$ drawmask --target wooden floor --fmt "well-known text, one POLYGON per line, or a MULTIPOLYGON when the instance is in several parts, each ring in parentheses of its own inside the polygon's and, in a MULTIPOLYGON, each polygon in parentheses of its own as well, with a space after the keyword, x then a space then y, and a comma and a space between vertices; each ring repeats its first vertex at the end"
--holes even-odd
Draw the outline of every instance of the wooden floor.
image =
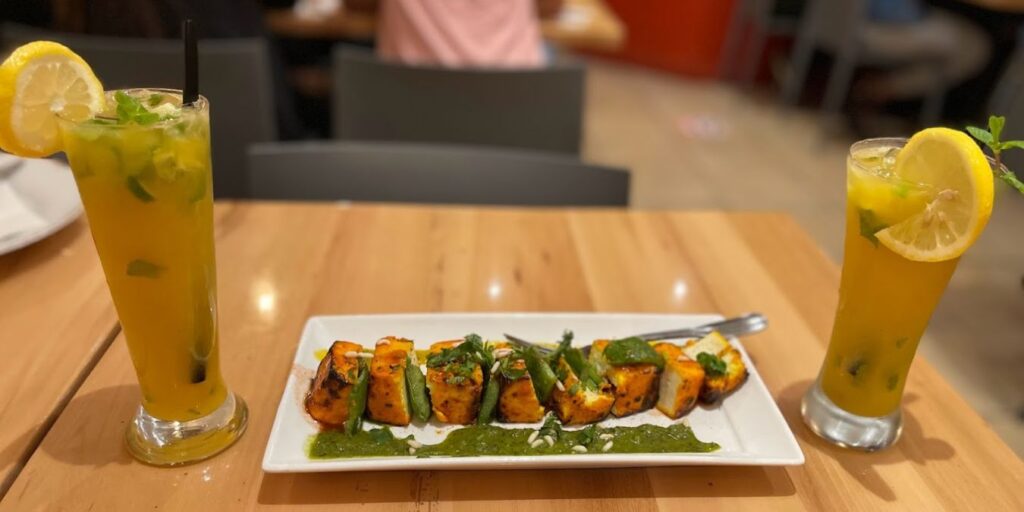
MULTIPOLYGON (((845 156, 852 139, 823 135, 814 112, 782 108, 769 95, 746 92, 718 81, 690 80, 635 67, 594 60, 589 64, 584 157, 591 162, 625 166, 633 172, 632 204, 639 208, 714 208, 785 211, 793 214, 837 263, 842 259, 845 156)), ((1024 223, 1024 199, 999 186, 992 221, 977 245, 963 258, 922 345, 922 352, 992 425, 1019 454, 1024 456, 1024 333, 1024 245, 1021 234, 1024 223)))

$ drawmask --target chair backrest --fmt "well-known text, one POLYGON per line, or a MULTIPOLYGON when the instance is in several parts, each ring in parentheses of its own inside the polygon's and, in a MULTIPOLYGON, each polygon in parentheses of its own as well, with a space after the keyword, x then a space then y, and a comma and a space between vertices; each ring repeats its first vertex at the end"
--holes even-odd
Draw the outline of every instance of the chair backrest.
POLYGON ((335 139, 413 142, 430 142, 519 148, 579 154, 581 142, 585 73, 585 67, 576 63, 559 63, 550 67, 533 69, 457 69, 403 65, 381 61, 368 51, 338 46, 333 53, 332 76, 332 131, 335 139))
POLYGON ((295 142, 258 144, 249 149, 250 196, 263 199, 340 200, 516 205, 628 205, 630 174, 624 170, 584 164, 571 157, 541 152, 460 146, 371 142, 295 142))
MULTIPOLYGON (((199 43, 199 63, 200 91, 211 102, 211 128, 214 189, 217 197, 242 197, 246 189, 245 176, 246 148, 250 143, 277 140, 276 120, 267 46, 264 40, 256 38, 204 40, 199 43)), ((66 45, 86 59, 107 89, 134 87, 157 87, 179 89, 183 86, 183 60, 181 43, 174 40, 130 39, 53 32, 14 24, 4 24, 0 29, 0 40, 6 49, 33 40, 53 40, 66 45)))

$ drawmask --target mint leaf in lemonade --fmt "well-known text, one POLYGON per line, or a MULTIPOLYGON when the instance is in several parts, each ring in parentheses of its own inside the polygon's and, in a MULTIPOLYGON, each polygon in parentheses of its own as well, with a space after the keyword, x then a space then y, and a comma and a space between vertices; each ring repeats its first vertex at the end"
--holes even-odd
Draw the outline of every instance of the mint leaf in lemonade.
POLYGON ((84 170, 79 186, 89 187, 94 185, 107 191, 106 201, 134 201, 140 206, 166 202, 181 205, 193 205, 202 200, 210 198, 211 184, 208 113, 205 109, 183 108, 180 93, 159 90, 135 89, 108 92, 104 109, 84 123, 64 123, 64 144, 73 168, 84 170))

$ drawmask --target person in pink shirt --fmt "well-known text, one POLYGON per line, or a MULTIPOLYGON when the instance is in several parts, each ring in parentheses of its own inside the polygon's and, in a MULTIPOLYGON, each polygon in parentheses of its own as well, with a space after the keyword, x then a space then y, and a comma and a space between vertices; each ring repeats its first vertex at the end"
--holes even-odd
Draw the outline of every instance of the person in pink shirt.
POLYGON ((452 67, 502 67, 517 68, 538 67, 545 64, 545 53, 538 18, 556 14, 561 5, 561 0, 346 0, 345 7, 357 11, 378 13, 377 54, 384 59, 414 65, 438 65, 452 67))

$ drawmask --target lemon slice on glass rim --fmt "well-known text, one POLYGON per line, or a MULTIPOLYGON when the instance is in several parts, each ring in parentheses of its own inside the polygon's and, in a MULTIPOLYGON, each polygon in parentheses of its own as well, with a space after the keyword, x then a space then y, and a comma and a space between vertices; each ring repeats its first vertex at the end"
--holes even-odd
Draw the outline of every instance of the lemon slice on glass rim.
POLYGON ((42 157, 61 151, 62 143, 58 122, 58 116, 74 121, 83 121, 102 111, 105 104, 103 86, 83 59, 62 44, 46 41, 35 41, 17 48, 0 66, 0 148, 16 155, 26 157, 42 157))
POLYGON ((959 257, 975 242, 985 228, 992 211, 994 191, 993 186, 993 174, 988 160, 977 144, 966 133, 946 128, 928 128, 915 134, 899 152, 896 159, 895 172, 901 179, 926 186, 933 192, 933 196, 922 211, 898 223, 876 233, 877 239, 886 247, 901 256, 914 261, 929 262, 945 261, 959 257))

